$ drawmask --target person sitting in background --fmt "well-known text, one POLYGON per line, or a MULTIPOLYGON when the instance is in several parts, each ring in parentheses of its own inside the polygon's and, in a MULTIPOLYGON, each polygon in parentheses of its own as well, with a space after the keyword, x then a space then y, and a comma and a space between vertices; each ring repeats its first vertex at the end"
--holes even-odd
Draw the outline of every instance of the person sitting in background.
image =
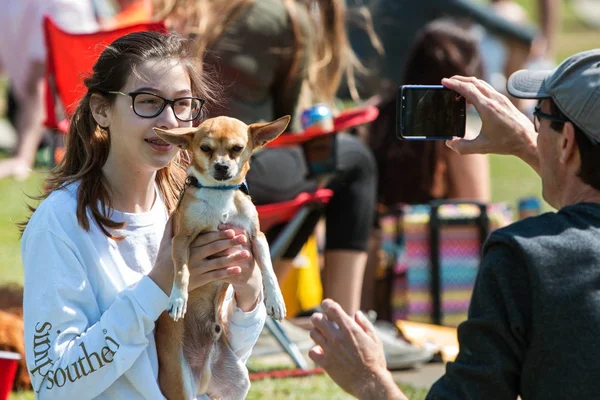
POLYGON ((46 55, 42 22, 44 14, 49 14, 61 28, 74 32, 90 32, 98 29, 92 5, 89 0, 0 0, 0 24, 3 30, 0 36, 0 64, 7 76, 9 84, 8 118, 15 128, 18 136, 18 143, 13 157, 0 161, 0 179, 11 177, 25 180, 34 164, 36 153, 45 133, 43 125, 45 116, 44 95, 44 79, 46 55))
MULTIPOLYGON (((213 113, 236 117, 247 123, 273 119, 284 114, 292 115, 291 131, 301 131, 298 115, 300 111, 317 103, 324 103, 335 109, 335 97, 344 74, 351 82, 354 69, 360 68, 350 48, 345 31, 345 2, 341 0, 284 1, 276 0, 218 2, 213 0, 179 0, 172 2, 154 0, 154 18, 165 18, 170 25, 182 33, 192 35, 197 39, 198 50, 213 67, 223 88, 225 101, 213 113)), ((325 210, 326 236, 322 280, 324 296, 337 300, 347 312, 354 314, 360 307, 363 278, 367 257, 367 244, 375 207, 377 172, 373 156, 367 147, 352 135, 340 133, 336 136, 338 162, 336 175, 327 185, 335 193, 325 210)), ((266 148, 253 156, 247 179, 251 195, 255 204, 267 204, 291 200, 301 193, 314 191, 318 186, 317 180, 306 178, 308 170, 301 146, 281 148, 266 148)), ((292 267, 292 261, 313 231, 322 214, 314 213, 308 219, 275 269, 280 281, 292 267)), ((387 343, 386 351, 403 360, 408 353, 411 360, 429 360, 432 354, 413 347, 397 338, 387 343)), ((277 230, 266 232, 268 239, 276 238, 277 230)))
MULTIPOLYGON (((574 54, 552 71, 519 71, 509 77, 507 89, 514 97, 538 100, 533 123, 505 97, 484 81, 473 77, 456 76, 442 81, 445 86, 463 95, 477 110, 483 121, 482 132, 474 139, 454 139, 446 143, 459 154, 488 153, 515 155, 527 163, 541 176, 543 198, 558 211, 527 218, 493 232, 483 246, 483 255, 467 318, 458 328, 459 353, 455 361, 447 364, 445 374, 431 388, 427 398, 434 399, 552 399, 595 398, 600 391, 600 371, 597 367, 600 349, 596 344, 600 333, 600 301, 597 296, 600 279, 600 116, 596 111, 600 106, 600 49, 574 54)), ((359 398, 400 399, 404 397, 381 362, 382 347, 373 336, 371 326, 359 315, 354 321, 335 304, 327 300, 322 303, 325 314, 314 315, 311 334, 317 345, 309 354, 345 390, 359 398)))

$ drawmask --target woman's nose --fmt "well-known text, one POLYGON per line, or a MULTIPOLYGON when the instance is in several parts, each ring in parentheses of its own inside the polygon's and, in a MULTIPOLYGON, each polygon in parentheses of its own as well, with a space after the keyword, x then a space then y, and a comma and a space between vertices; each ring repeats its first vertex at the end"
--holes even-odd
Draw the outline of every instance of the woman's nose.
POLYGON ((171 104, 167 104, 160 114, 157 116, 158 127, 162 129, 170 129, 179 127, 179 122, 175 116, 175 114, 171 104))

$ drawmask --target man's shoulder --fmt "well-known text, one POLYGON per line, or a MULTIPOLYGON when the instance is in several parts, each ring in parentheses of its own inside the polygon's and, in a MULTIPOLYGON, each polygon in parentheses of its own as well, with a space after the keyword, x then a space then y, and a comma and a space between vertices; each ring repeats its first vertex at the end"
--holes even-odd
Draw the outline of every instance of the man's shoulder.
POLYGON ((512 237, 523 236, 523 235, 532 236, 540 235, 546 233, 558 222, 563 218, 557 212, 547 212, 539 215, 525 218, 512 223, 496 230, 491 233, 490 238, 501 239, 508 239, 512 237))
POLYGON ((493 232, 491 235, 497 238, 522 237, 534 238, 539 236, 558 235, 565 232, 568 228, 573 228, 576 230, 585 230, 589 228, 600 228, 600 203, 579 203, 567 206, 555 212, 548 212, 535 216, 526 218, 515 222, 493 232))
POLYGON ((600 204, 584 203, 566 207, 556 212, 548 212, 537 216, 526 218, 492 232, 484 246, 484 252, 488 250, 493 246, 498 245, 508 248, 512 252, 520 252, 529 260, 535 259, 541 262, 549 262, 553 259, 558 259, 571 254, 575 245, 579 250, 583 247, 590 248, 600 247, 599 233, 600 229, 600 204))

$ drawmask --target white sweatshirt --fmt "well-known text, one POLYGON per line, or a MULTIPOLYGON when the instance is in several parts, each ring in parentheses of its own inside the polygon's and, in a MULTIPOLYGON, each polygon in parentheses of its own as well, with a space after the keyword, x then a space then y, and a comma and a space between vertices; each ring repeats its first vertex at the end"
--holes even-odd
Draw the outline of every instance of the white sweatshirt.
MULTIPOLYGON (((106 237, 90 217, 91 230, 87 232, 79 226, 76 215, 76 183, 64 190, 56 191, 43 201, 33 215, 23 235, 21 249, 25 272, 24 293, 24 316, 27 365, 37 399, 163 399, 157 382, 158 364, 154 335, 155 321, 167 306, 168 296, 146 275, 153 267, 168 216, 166 208, 158 194, 150 212, 133 214, 113 211, 112 220, 127 222, 126 228, 114 232, 125 237, 123 241, 115 241, 106 237)), ((261 301, 255 310, 245 313, 236 307, 230 320, 229 339, 232 349, 245 363, 265 323, 266 311, 261 301)), ((231 287, 227 301, 235 301, 231 287)))

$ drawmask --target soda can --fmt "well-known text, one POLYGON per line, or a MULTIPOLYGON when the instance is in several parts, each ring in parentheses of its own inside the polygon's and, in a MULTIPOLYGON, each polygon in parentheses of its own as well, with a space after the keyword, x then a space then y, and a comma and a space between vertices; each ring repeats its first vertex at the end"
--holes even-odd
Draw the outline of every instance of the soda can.
POLYGON ((519 218, 522 219, 532 216, 538 215, 541 210, 541 203, 539 199, 534 196, 526 197, 519 200, 518 206, 519 214, 519 218))
POLYGON ((333 116, 330 108, 324 104, 317 104, 303 111, 301 115, 301 121, 302 127, 305 133, 308 133, 322 131, 328 132, 333 131, 334 127, 333 116))

